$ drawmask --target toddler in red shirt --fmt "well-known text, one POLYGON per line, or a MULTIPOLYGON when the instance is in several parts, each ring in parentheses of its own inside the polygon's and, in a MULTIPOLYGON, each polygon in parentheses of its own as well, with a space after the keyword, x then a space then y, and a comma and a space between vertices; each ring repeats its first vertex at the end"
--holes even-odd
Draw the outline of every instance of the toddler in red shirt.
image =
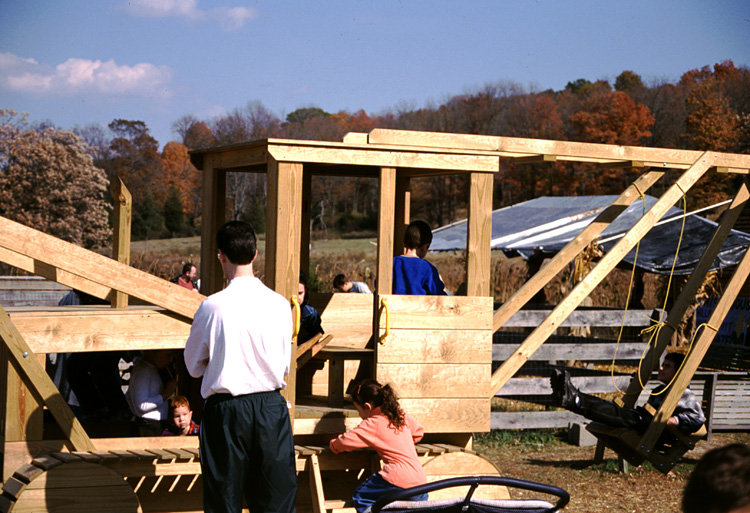
MULTIPOLYGON (((371 476, 357 487, 353 495, 353 502, 358 513, 362 513, 380 497, 390 492, 425 484, 427 480, 414 446, 423 438, 424 429, 415 419, 403 412, 398 402, 398 397, 390 385, 382 385, 371 378, 362 382, 352 396, 355 407, 363 420, 356 428, 330 441, 330 448, 334 453, 338 453, 368 447, 375 449, 383 462, 382 469, 371 476)), ((412 497, 410 500, 427 500, 427 493, 412 497)))

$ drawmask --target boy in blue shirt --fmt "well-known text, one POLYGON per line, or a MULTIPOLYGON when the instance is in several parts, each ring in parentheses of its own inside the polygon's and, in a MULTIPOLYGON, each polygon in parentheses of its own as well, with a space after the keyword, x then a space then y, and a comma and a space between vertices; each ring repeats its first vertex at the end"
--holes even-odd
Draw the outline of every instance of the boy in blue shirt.
POLYGON ((393 294, 414 295, 446 295, 444 284, 440 277, 437 269, 430 263, 424 259, 432 241, 432 233, 428 224, 423 221, 414 221, 408 225, 404 237, 405 254, 393 258, 393 294))

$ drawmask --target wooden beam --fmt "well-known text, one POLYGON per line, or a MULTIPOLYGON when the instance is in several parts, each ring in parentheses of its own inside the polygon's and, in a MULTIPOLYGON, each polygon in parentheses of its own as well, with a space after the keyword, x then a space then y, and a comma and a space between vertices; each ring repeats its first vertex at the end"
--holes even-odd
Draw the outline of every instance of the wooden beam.
MULTIPOLYGON (((114 207, 113 212, 114 220, 113 243, 113 258, 126 265, 130 265, 131 218, 132 212, 132 196, 125 185, 119 177, 114 177, 110 185, 110 191, 113 199, 114 207)), ((127 308, 128 304, 128 296, 120 292, 115 292, 115 296, 112 300, 112 308, 127 308)))
POLYGON ((96 449, 86 433, 35 356, 11 321, 4 309, 0 306, 0 337, 8 351, 9 358, 23 377, 25 384, 39 401, 44 403, 57 422, 62 431, 67 437, 71 450, 86 451, 96 449))
POLYGON ((115 292, 112 288, 95 282, 78 275, 71 273, 33 258, 0 246, 0 261, 22 270, 42 277, 46 279, 91 295, 100 299, 109 300, 114 296, 115 292))
POLYGON ((162 309, 151 307, 131 307, 127 309, 113 309, 101 306, 83 306, 79 307, 58 307, 43 309, 13 308, 7 309, 8 314, 19 332, 34 353, 65 353, 95 351, 165 349, 183 349, 190 330, 190 323, 183 317, 172 314, 162 309))
POLYGON ((552 163, 557 161, 557 157, 554 155, 531 155, 533 156, 516 157, 512 160, 517 164, 545 163, 552 163))
POLYGON ((493 172, 499 171, 499 161, 497 157, 489 155, 469 155, 457 153, 430 152, 426 151, 416 152, 411 149, 371 149, 336 147, 316 147, 307 145, 274 143, 269 145, 268 152, 274 159, 280 162, 294 162, 402 168, 410 168, 472 172, 476 171, 493 172))
POLYGON ((378 240, 376 274, 378 278, 377 294, 380 296, 390 294, 392 290, 393 268, 393 260, 395 243, 394 238, 396 185, 397 181, 397 172, 395 168, 385 167, 380 170, 379 186, 378 227, 378 240))
POLYGON ((611 271, 638 242, 661 218, 676 201, 694 185, 713 163, 712 157, 706 151, 662 196, 625 235, 600 261, 596 266, 558 305, 540 326, 536 328, 509 359, 493 374, 491 390, 493 395, 507 382, 560 324, 611 271))
POLYGON ((150 274, 113 260, 107 257, 66 242, 0 216, 0 246, 93 281, 101 285, 108 286, 154 305, 159 306, 189 318, 193 316, 203 298, 203 296, 150 274))
POLYGON ((311 224, 312 208, 312 175, 304 168, 303 174, 301 217, 300 250, 299 248, 300 267, 300 271, 304 273, 309 279, 310 265, 310 252, 311 234, 312 228, 311 224))
POLYGON ((636 161, 630 160, 628 161, 615 161, 603 163, 598 166, 604 169, 637 168, 641 168, 645 167, 645 163, 642 161, 636 161))
MULTIPOLYGON (((612 145, 604 144, 492 136, 395 130, 387 129, 373 129, 367 139, 370 145, 398 145, 421 148, 448 148, 481 151, 515 153, 526 155, 553 155, 574 158, 585 157, 619 161, 643 161, 646 165, 657 164, 661 167, 671 168, 674 164, 692 166, 701 156, 703 152, 699 151, 612 145)), ((710 152, 714 166, 750 170, 750 155, 714 152, 710 152)))
POLYGON ((492 221, 493 174, 485 173, 472 173, 470 177, 466 271, 467 296, 491 296, 490 290, 492 221))
POLYGON ((750 274, 750 251, 746 251, 731 279, 709 319, 706 326, 700 333, 668 391, 663 403, 640 441, 639 450, 645 453, 653 449, 667 421, 672 414, 685 389, 688 385, 706 353, 720 326, 750 274))
POLYGON ((202 209, 201 232, 201 293, 207 296, 223 289, 224 283, 223 271, 217 259, 218 250, 216 239, 216 233, 225 220, 226 197, 226 172, 213 168, 213 154, 205 154, 203 160, 202 209))
POLYGON ((556 275, 564 268, 584 249, 601 234, 603 230, 623 212, 631 204, 640 197, 640 192, 645 192, 665 174, 661 171, 650 171, 642 175, 605 209, 579 234, 559 252, 533 276, 495 313, 493 323, 493 330, 496 331, 501 327, 556 275))
POLYGON ((728 209, 724 212, 715 232, 670 311, 666 320, 666 326, 660 330, 654 344, 650 346, 648 353, 643 357, 639 372, 640 379, 634 379, 629 386, 623 399, 625 405, 629 407, 634 406, 641 392, 640 382, 645 382, 652 373, 658 366, 660 357, 666 348, 673 335, 673 330, 668 326, 678 326, 687 310, 695 301, 696 294, 729 233, 750 198, 750 191, 746 181, 740 185, 738 191, 728 209))

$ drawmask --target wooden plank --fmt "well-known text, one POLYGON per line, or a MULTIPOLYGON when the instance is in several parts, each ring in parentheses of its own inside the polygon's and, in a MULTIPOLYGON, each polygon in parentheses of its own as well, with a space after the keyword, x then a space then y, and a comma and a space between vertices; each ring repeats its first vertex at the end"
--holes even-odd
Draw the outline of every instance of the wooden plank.
POLYGON ((310 298, 310 304, 316 308, 321 316, 321 323, 327 334, 333 335, 338 345, 364 347, 373 335, 373 315, 375 300, 375 294, 344 294, 340 293, 330 294, 311 293, 310 298))
POLYGON ((14 471, 12 477, 26 484, 30 483, 44 473, 44 469, 29 463, 27 463, 22 466, 14 471))
POLYGON ((434 399, 419 399, 405 398, 399 401, 404 410, 420 421, 427 433, 454 433, 487 432, 490 427, 490 398, 434 399))
POLYGON ((16 500, 23 491, 28 484, 16 478, 12 477, 2 484, 2 490, 3 494, 11 497, 16 500))
MULTIPOLYGON (((594 343, 574 344, 555 344, 548 341, 529 357, 530 361, 563 361, 571 360, 594 361, 611 361, 617 350, 617 361, 630 360, 640 360, 643 355, 644 343, 621 342, 616 348, 613 343, 601 344, 594 343)), ((502 362, 511 356, 518 346, 511 344, 492 344, 492 360, 502 362)))
MULTIPOLYGON (((690 166, 701 157, 702 153, 698 151, 589 143, 480 135, 458 134, 380 129, 373 129, 368 136, 368 144, 373 145, 399 145, 420 148, 449 148, 509 154, 534 155, 554 155, 571 159, 586 157, 615 161, 631 161, 642 162, 647 165, 669 168, 675 165, 690 166)), ((750 169, 750 156, 738 154, 711 152, 714 157, 714 166, 741 169, 750 169)))
POLYGON ((32 464, 44 470, 50 470, 64 463, 56 458, 49 456, 40 456, 32 459, 32 464))
POLYGON ((491 156, 443 153, 433 152, 416 152, 408 150, 392 150, 386 151, 369 149, 319 148, 298 144, 287 144, 269 141, 268 154, 280 162, 294 162, 401 168, 455 171, 474 171, 497 172, 499 167, 498 159, 491 156))
MULTIPOLYGON (((128 265, 130 264, 131 217, 132 213, 132 196, 125 185, 119 177, 113 177, 110 184, 110 192, 112 196, 114 205, 113 212, 113 221, 114 225, 113 236, 113 258, 122 263, 128 265)), ((127 308, 128 304, 128 296, 120 292, 115 292, 115 296, 112 300, 112 306, 115 308, 127 308)))
MULTIPOLYGON (((580 326, 599 327, 617 327, 624 326, 647 327, 659 321, 662 317, 657 317, 660 311, 656 313, 652 310, 624 310, 602 309, 589 309, 585 310, 575 310, 561 323, 559 327, 576 327, 580 326)), ((523 310, 517 311, 517 312, 501 326, 504 328, 519 327, 537 327, 552 310, 523 310)), ((663 317, 667 315, 662 312, 663 317)))
POLYGON ((203 297, 175 284, 93 252, 61 240, 0 216, 0 246, 62 269, 100 284, 108 286, 132 296, 192 319, 203 297))
POLYGON ((536 412, 491 412, 491 430, 526 429, 559 428, 566 428, 570 423, 584 421, 582 417, 574 413, 566 411, 540 411, 536 412))
POLYGON ((406 228, 410 222, 411 214, 411 187, 410 178, 402 174, 396 176, 395 199, 393 244, 393 257, 398 256, 404 253, 403 239, 405 234, 406 228))
POLYGON ((392 384, 401 399, 412 398, 443 398, 486 397, 489 385, 490 373, 489 365, 482 364, 386 364, 379 363, 375 371, 379 382, 392 384))
POLYGON ((396 244, 395 240, 396 202, 397 170, 393 167, 384 167, 380 169, 378 196, 378 242, 376 266, 376 272, 378 279, 377 303, 379 308, 380 302, 379 298, 392 291, 393 267, 392 263, 396 244))
MULTIPOLYGON (((387 299, 390 312, 391 329, 463 329, 490 330, 492 326, 492 311, 493 299, 489 297, 433 296, 381 295, 387 299)), ((385 316, 380 317, 380 328, 385 329, 385 316)))
POLYGON ((0 245, 0 261, 27 272, 35 274, 46 279, 60 284, 67 287, 81 291, 101 299, 110 299, 114 293, 111 287, 97 283, 96 282, 46 263, 15 251, 5 248, 0 245))
POLYGON ((642 175, 605 209, 580 233, 560 251, 537 273, 533 276, 495 313, 493 321, 493 330, 496 331, 503 326, 538 292, 556 275, 564 268, 584 249, 601 234, 601 232, 636 200, 665 174, 661 171, 650 171, 642 175))
POLYGON ((322 480, 317 454, 311 454, 308 459, 308 470, 310 477, 310 488, 314 513, 326 513, 325 499, 322 480))
POLYGON ((43 311, 35 310, 9 309, 7 313, 33 352, 45 353, 119 350, 182 349, 190 331, 190 324, 185 318, 155 307, 135 307, 113 310, 105 306, 89 306, 85 307, 52 307, 43 311))
MULTIPOLYGON (((530 377, 526 378, 513 378, 506 383, 495 395, 499 397, 507 396, 530 395, 551 395, 552 391, 549 378, 545 377, 534 378, 530 377)), ((575 387, 584 392, 589 394, 612 393, 617 391, 613 382, 611 376, 587 376, 583 377, 572 377, 571 380, 575 387)), ((615 376, 615 383, 621 390, 627 387, 631 379, 631 376, 615 376)))
POLYGON ((700 158, 671 186, 641 219, 637 221, 612 249, 606 253, 592 271, 563 299, 541 325, 535 329, 513 355, 492 375, 492 395, 506 383, 554 331, 559 325, 591 292, 610 272, 667 211, 707 170, 713 163, 714 159, 708 152, 704 152, 700 158))
MULTIPOLYGON (((750 198, 750 190, 744 181, 740 186, 728 209, 723 214, 720 223, 691 274, 669 312, 666 322, 667 326, 678 326, 687 310, 695 301, 695 296, 702 284, 704 279, 730 231, 750 198)), ((661 329, 650 351, 643 357, 643 363, 639 369, 639 379, 632 382, 623 399, 626 406, 632 407, 640 393, 640 384, 654 371, 659 358, 666 348, 672 337, 672 329, 661 329)))
POLYGON ((8 350, 8 354, 24 378, 24 382, 34 395, 36 399, 43 402, 47 407, 64 433, 68 434, 68 440, 72 448, 78 450, 95 450, 93 444, 49 377, 44 369, 33 355, 33 353, 25 342, 5 311, 0 306, 0 337, 8 350))
POLYGON ((494 350, 488 333, 480 330, 396 330, 392 331, 386 344, 378 347, 378 360, 380 364, 391 363, 456 363, 470 364, 489 363, 493 358, 494 350))
POLYGON ((491 296, 490 287, 491 262, 492 216, 493 174, 485 173, 471 173, 470 182, 468 219, 466 275, 466 296, 491 296))
POLYGON ((42 438, 43 425, 42 414, 43 405, 39 403, 36 396, 30 391, 19 374, 15 365, 10 360, 2 363, 6 370, 5 390, 4 423, 4 442, 38 440, 42 438))

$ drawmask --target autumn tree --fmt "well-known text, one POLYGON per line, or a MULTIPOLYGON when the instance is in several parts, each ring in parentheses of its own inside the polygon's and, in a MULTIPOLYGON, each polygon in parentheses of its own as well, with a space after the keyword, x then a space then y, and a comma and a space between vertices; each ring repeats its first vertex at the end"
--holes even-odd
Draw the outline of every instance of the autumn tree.
POLYGON ((188 219, 192 223, 193 219, 200 215, 201 203, 201 191, 202 177, 200 172, 191 163, 186 145, 172 141, 164 146, 161 156, 164 181, 169 188, 174 187, 179 193, 181 202, 188 219))
POLYGON ((174 238, 183 228, 184 224, 184 217, 183 206, 180 192, 175 185, 171 185, 166 199, 164 205, 163 214, 165 227, 171 233, 174 238))
POLYGON ((166 197, 168 187, 164 182, 160 156, 158 152, 158 142, 151 136, 145 122, 120 119, 115 119, 108 126, 114 135, 110 145, 112 155, 107 164, 106 169, 110 177, 117 176, 121 178, 133 195, 134 208, 137 209, 145 198, 147 190, 151 192, 154 200, 158 205, 162 205, 166 197))
POLYGON ((628 95, 620 91, 616 91, 603 94, 596 94, 589 97, 582 103, 580 111, 570 116, 569 123, 575 128, 580 140, 587 142, 627 145, 638 145, 641 139, 651 135, 649 128, 654 124, 654 119, 646 106, 641 104, 635 104, 628 95))
POLYGON ((55 236, 69 238, 86 248, 99 247, 110 244, 111 232, 108 223, 108 181, 104 171, 94 166, 84 141, 72 132, 49 128, 39 131, 30 129, 26 117, 18 115, 15 111, 0 109, 0 215, 55 236))

